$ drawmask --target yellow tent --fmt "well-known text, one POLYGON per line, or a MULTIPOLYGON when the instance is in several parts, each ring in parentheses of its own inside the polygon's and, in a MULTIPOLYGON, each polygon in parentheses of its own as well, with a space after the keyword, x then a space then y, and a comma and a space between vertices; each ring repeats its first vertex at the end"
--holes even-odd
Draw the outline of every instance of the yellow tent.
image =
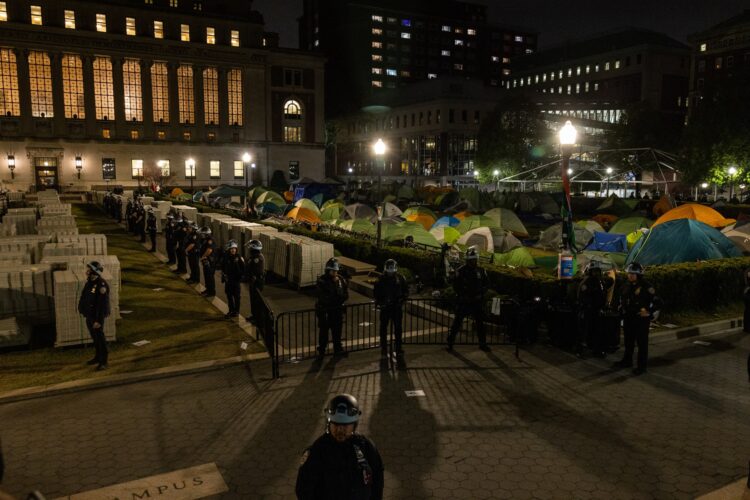
POLYGON ((182 190, 179 188, 175 188, 171 191, 170 196, 172 197, 176 197, 182 194, 184 194, 183 190, 182 190))
POLYGON ((473 215, 471 212, 467 211, 463 211, 454 215, 454 217, 460 220, 464 220, 464 219, 473 215))
POLYGON ((685 204, 670 210, 656 220, 652 226, 652 228, 662 223, 673 220, 682 219, 694 219, 716 228, 722 228, 735 222, 735 219, 726 219, 718 212, 710 207, 693 203, 685 204))
POLYGON ((300 207, 295 207, 286 214, 286 217, 296 220, 314 223, 320 223, 321 220, 315 213, 308 209, 300 207))

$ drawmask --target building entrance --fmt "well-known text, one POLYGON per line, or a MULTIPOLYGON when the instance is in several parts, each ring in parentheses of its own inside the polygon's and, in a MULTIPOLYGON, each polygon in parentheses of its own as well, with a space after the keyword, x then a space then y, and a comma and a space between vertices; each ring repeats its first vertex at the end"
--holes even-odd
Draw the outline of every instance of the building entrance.
POLYGON ((38 191, 49 189, 58 189, 59 184, 58 175, 58 159, 55 157, 35 157, 34 162, 36 178, 36 187, 38 191))

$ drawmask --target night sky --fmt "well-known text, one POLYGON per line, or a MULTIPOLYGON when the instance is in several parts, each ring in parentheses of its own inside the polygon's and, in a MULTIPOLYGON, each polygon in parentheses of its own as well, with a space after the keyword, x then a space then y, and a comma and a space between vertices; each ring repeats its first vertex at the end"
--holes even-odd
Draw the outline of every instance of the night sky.
MULTIPOLYGON (((750 0, 557 0, 474 0, 490 6, 490 18, 495 23, 527 27, 540 32, 540 48, 558 45, 567 39, 581 37, 627 26, 641 27, 663 32, 685 43, 688 34, 700 31, 734 15, 741 13, 743 9, 750 9, 750 0)), ((281 33, 281 46, 296 48, 298 44, 297 19, 302 14, 302 0, 254 0, 253 7, 265 16, 267 30, 281 33)))

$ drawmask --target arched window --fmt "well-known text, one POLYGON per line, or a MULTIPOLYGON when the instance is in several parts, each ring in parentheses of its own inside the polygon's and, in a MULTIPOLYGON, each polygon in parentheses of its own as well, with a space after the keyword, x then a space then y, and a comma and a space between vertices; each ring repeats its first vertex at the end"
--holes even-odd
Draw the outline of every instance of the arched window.
POLYGON ((284 142, 303 142, 302 111, 300 103, 293 99, 285 101, 283 108, 283 119, 284 117, 283 132, 284 142))
POLYGON ((301 111, 301 107, 299 103, 295 100, 288 100, 284 105, 284 119, 300 119, 302 115, 301 111))

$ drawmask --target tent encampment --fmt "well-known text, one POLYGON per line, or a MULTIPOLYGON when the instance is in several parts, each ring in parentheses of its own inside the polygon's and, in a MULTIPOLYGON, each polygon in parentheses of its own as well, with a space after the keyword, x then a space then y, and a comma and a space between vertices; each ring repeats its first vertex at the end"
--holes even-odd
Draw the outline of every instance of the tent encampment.
POLYGON ((348 231, 359 233, 363 233, 372 236, 376 236, 376 226, 366 219, 351 219, 349 220, 342 221, 338 224, 340 228, 348 231))
POLYGON ((320 212, 320 216, 321 220, 326 221, 331 221, 339 218, 343 209, 343 204, 331 204, 320 212))
POLYGON ((467 232, 457 240, 457 243, 466 246, 475 246, 478 250, 486 252, 499 253, 503 253, 508 252, 515 248, 522 246, 520 241, 508 231, 498 228, 478 227, 467 232))
POLYGON ((660 217, 676 207, 676 205, 673 200, 669 196, 665 194, 660 199, 653 207, 653 213, 656 218, 660 217))
POLYGON ((416 222, 423 226, 425 230, 429 231, 435 222, 434 218, 428 214, 412 214, 405 217, 406 221, 416 222))
POLYGON ((383 206, 383 218, 387 217, 402 216, 403 212, 398 206, 393 203, 389 202, 385 202, 383 206))
POLYGON ((434 227, 429 231, 438 241, 442 243, 447 243, 448 245, 452 245, 462 236, 455 228, 443 225, 443 226, 434 227))
POLYGON ((628 253, 628 247, 626 235, 620 234, 600 232, 598 231, 593 233, 593 238, 589 244, 584 248, 587 250, 607 252, 615 252, 628 253))
POLYGON ((492 257, 492 264, 516 267, 535 267, 536 265, 532 256, 526 248, 521 246, 504 253, 494 253, 492 257))
POLYGON ((619 217, 623 217, 632 212, 632 209, 620 197, 613 193, 607 198, 595 209, 595 213, 600 214, 608 214, 615 215, 619 217))
POLYGON ((305 208, 320 217, 320 211, 318 207, 312 200, 305 198, 301 198, 294 203, 295 207, 305 208))
POLYGON ((498 228, 500 227, 496 220, 492 218, 481 215, 475 215, 464 218, 456 228, 460 233, 465 234, 474 229, 482 227, 493 228, 491 227, 498 228))
POLYGON ((368 219, 372 221, 376 219, 377 215, 374 209, 368 205, 360 203, 355 203, 345 207, 342 216, 345 219, 368 219))
POLYGON ((461 220, 451 216, 443 216, 434 223, 433 228, 441 227, 446 226, 451 227, 455 227, 460 224, 461 220))
POLYGON ((735 222, 735 219, 729 219, 725 218, 717 211, 709 207, 700 204, 690 203, 672 209, 665 213, 653 223, 652 228, 669 221, 681 219, 690 219, 699 221, 716 228, 723 228, 735 222))
POLYGON ((266 191, 259 195, 256 200, 256 204, 259 205, 267 203, 272 203, 280 207, 286 206, 286 202, 282 196, 275 192, 271 191, 266 191))
POLYGON ((434 212, 434 211, 427 207, 423 206, 413 206, 415 207, 410 207, 403 211, 402 217, 407 218, 411 215, 427 215, 431 217, 436 220, 438 218, 434 212))
MULTIPOLYGON (((540 233, 539 240, 535 246, 548 249, 555 250, 560 248, 562 241, 562 223, 556 223, 540 233)), ((579 248, 584 248, 593 237, 592 233, 583 227, 573 224, 574 233, 576 246, 579 248)))
POLYGON ((592 220, 579 220, 575 224, 586 229, 593 234, 595 232, 605 232, 604 228, 597 222, 592 220))
POLYGON ((615 234, 624 234, 626 235, 642 228, 650 228, 652 221, 643 217, 627 217, 618 220, 610 229, 608 233, 615 234))
POLYGON ((522 222, 514 212, 506 208, 494 208, 485 212, 484 216, 494 219, 498 226, 512 232, 516 237, 526 238, 530 235, 522 222))
POLYGON ((303 221, 313 223, 317 223, 321 222, 321 220, 316 213, 306 208, 300 207, 293 207, 288 213, 287 211, 286 217, 299 221, 303 221))

